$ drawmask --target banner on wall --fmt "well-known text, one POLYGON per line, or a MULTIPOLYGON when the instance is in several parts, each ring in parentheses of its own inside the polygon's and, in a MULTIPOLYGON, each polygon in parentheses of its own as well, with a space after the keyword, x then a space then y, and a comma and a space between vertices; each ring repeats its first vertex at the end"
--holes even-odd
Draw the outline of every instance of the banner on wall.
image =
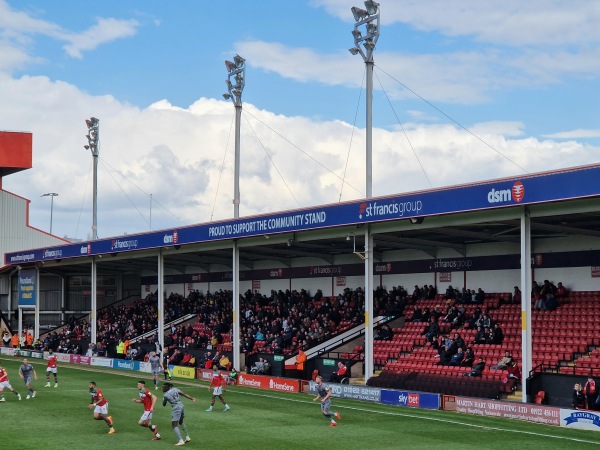
POLYGON ((18 273, 18 308, 35 308, 36 304, 37 269, 21 269, 18 273))

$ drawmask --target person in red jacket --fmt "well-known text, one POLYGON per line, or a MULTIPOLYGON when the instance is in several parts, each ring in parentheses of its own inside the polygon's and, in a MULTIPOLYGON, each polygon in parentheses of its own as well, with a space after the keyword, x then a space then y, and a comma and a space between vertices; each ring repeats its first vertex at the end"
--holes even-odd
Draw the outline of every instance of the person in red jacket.
POLYGON ((334 382, 339 383, 347 376, 347 368, 342 362, 338 362, 338 370, 332 373, 330 378, 330 382, 334 382))
POLYGON ((587 409, 593 410, 595 408, 596 396, 596 389, 595 380, 590 376, 589 376, 583 388, 583 391, 586 397, 587 409))

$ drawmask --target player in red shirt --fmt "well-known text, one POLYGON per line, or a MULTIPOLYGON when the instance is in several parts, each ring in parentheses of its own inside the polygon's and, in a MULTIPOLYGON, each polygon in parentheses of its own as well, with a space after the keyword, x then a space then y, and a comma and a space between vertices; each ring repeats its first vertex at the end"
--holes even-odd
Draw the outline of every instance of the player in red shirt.
POLYGON ((133 398, 131 402, 140 403, 144 405, 144 411, 138 423, 140 426, 149 428, 154 435, 153 440, 160 440, 161 436, 157 431, 158 427, 151 424, 152 416, 157 397, 148 390, 145 386, 145 381, 141 380, 136 384, 139 390, 139 398, 133 398))
POLYGON ((5 402, 4 391, 5 388, 14 393, 18 398, 18 400, 21 400, 21 395, 17 391, 13 389, 9 381, 8 374, 4 367, 0 367, 0 402, 5 402))
POLYGON ((212 377, 211 382, 208 388, 209 390, 213 387, 213 393, 211 401, 211 405, 205 412, 212 412, 217 396, 225 407, 224 410, 225 412, 230 410, 229 406, 223 398, 222 393, 225 389, 225 381, 223 377, 220 373, 216 364, 213 367, 213 373, 212 377))
POLYGON ((108 415, 108 403, 101 390, 97 387, 95 382, 91 381, 89 385, 89 390, 91 397, 91 401, 89 405, 89 409, 94 409, 94 420, 104 420, 107 424, 109 428, 108 434, 114 434, 116 431, 113 426, 113 422, 112 417, 108 415))
POLYGON ((52 348, 48 352, 48 360, 46 372, 46 378, 47 382, 44 387, 51 387, 50 379, 52 374, 54 374, 54 383, 55 381, 54 388, 58 387, 57 364, 57 355, 54 354, 52 348))

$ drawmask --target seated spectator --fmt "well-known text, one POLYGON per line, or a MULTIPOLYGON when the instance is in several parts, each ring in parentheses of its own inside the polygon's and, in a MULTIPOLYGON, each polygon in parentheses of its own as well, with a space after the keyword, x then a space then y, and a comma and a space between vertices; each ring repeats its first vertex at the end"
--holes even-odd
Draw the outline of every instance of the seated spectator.
POLYGON ((129 347, 127 350, 127 353, 125 357, 126 360, 133 360, 136 358, 138 351, 138 349, 133 347, 129 347))
POLYGON ((558 282, 556 291, 555 296, 558 300, 559 301, 566 299, 568 297, 568 293, 562 282, 558 282))
POLYGON ((462 327, 464 326, 466 321, 465 310, 464 308, 459 308, 456 317, 453 319, 452 324, 452 328, 457 328, 462 327))
POLYGON ((411 322, 422 322, 422 315, 423 317, 422 311, 416 304, 413 309, 412 317, 411 318, 411 322))
POLYGON ((535 310, 542 311, 547 310, 546 303, 544 296, 540 294, 537 294, 534 298, 534 302, 533 309, 535 310))
POLYGON ((226 379, 226 383, 229 385, 236 385, 239 373, 234 367, 233 367, 230 374, 226 379))
POLYGON ((330 382, 341 383, 344 378, 346 378, 347 374, 347 368, 342 362, 338 362, 338 366, 337 370, 332 373, 329 380, 330 382))
POLYGON ((462 348, 463 350, 466 348, 466 344, 464 340, 461 336, 460 333, 455 333, 454 336, 454 342, 458 348, 462 348))
POLYGON ((219 360, 218 365, 218 367, 222 370, 229 370, 231 366, 229 358, 224 354, 223 354, 219 360))
POLYGON ((444 298, 447 300, 452 300, 456 299, 457 295, 457 294, 452 285, 451 286, 450 284, 446 290, 444 298))
POLYGON ((467 329, 476 329, 478 325, 477 326, 477 322, 480 318, 482 314, 482 311, 480 307, 476 307, 476 308, 473 313, 466 326, 467 329))
POLYGON ((473 365, 475 359, 473 350, 471 347, 467 347, 464 358, 461 364, 461 366, 465 366, 470 367, 473 365))
POLYGON ((184 354, 182 359, 181 360, 181 365, 188 366, 191 359, 192 355, 188 352, 186 351, 184 354))
POLYGON ((431 318, 428 326, 426 326, 424 332, 421 334, 425 335, 425 343, 430 342, 428 343, 433 343, 434 339, 438 337, 440 333, 440 328, 436 318, 432 317, 431 318))
POLYGON ((459 366, 463 362, 465 354, 462 348, 460 346, 457 351, 451 358, 448 364, 450 366, 459 366))
POLYGON ((519 369, 517 361, 513 361, 507 368, 508 376, 508 378, 514 380, 517 384, 521 382, 521 376, 522 378, 520 367, 519 369))
POLYGON ((265 358, 260 357, 258 361, 251 367, 251 373, 254 374, 268 374, 268 370, 270 370, 270 365, 268 365, 268 363, 265 358))
POLYGON ((392 340, 393 334, 393 332, 389 325, 385 324, 384 324, 379 331, 375 336, 373 339, 376 340, 392 340))
POLYGON ((441 345, 438 351, 438 355, 435 357, 440 359, 439 360, 438 365, 449 365, 450 362, 453 355, 451 349, 450 351, 449 347, 444 344, 442 345, 441 345))
POLYGON ((575 409, 585 409, 586 405, 586 403, 585 405, 586 400, 581 384, 577 383, 576 383, 573 390, 572 397, 572 407, 575 409))
POLYGON ((464 373, 463 376, 474 377, 482 377, 483 372, 485 368, 485 364, 484 360, 480 356, 477 363, 476 363, 472 366, 472 370, 469 372, 464 373))
POLYGON ((558 301, 554 294, 550 293, 549 292, 546 296, 545 304, 546 308, 546 310, 550 311, 554 311, 558 306, 558 301))
POLYGON ((183 358, 183 354, 180 349, 175 349, 174 353, 173 353, 169 359, 169 365, 173 365, 175 366, 180 365, 183 358))
POLYGON ((498 323, 495 323, 491 332, 491 343, 494 344, 499 345, 503 343, 504 337, 503 331, 498 323))
POLYGON ((490 369, 497 370, 503 370, 507 369, 508 366, 512 364, 514 360, 510 353, 511 352, 507 350, 504 357, 501 357, 498 361, 496 365, 490 367, 490 369))
POLYGON ((487 343, 487 337, 484 329, 482 326, 478 326, 474 341, 475 344, 483 344, 487 343))

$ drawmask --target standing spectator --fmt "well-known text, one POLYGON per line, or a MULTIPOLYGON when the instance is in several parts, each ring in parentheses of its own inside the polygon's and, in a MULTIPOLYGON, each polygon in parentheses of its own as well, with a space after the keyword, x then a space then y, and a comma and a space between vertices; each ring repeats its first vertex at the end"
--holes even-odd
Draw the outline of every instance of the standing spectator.
POLYGON ((11 344, 13 348, 18 348, 19 346, 19 337, 17 333, 14 333, 11 339, 11 344))
POLYGON ((5 330, 3 333, 2 339, 2 343, 4 347, 10 347, 11 341, 11 337, 8 331, 5 330))
POLYGON ((306 354, 301 347, 298 354, 296 358, 296 369, 301 372, 301 378, 304 378, 304 366, 307 359, 307 355, 306 354))
POLYGON ((583 392, 586 398, 587 405, 587 409, 591 410, 595 409, 596 395, 596 388, 595 381, 591 375, 590 375, 587 380, 583 388, 583 392))
POLYGON ((483 304, 485 299, 485 293, 482 288, 478 288, 476 295, 475 293, 474 302, 476 304, 483 304))
POLYGON ((522 299, 522 295, 520 290, 518 286, 514 286, 514 290, 512 296, 512 303, 517 304, 521 304, 522 299))
POLYGON ((586 399, 582 389, 581 384, 577 383, 575 383, 574 388, 572 394, 572 405, 573 409, 585 409, 585 407, 586 399))

